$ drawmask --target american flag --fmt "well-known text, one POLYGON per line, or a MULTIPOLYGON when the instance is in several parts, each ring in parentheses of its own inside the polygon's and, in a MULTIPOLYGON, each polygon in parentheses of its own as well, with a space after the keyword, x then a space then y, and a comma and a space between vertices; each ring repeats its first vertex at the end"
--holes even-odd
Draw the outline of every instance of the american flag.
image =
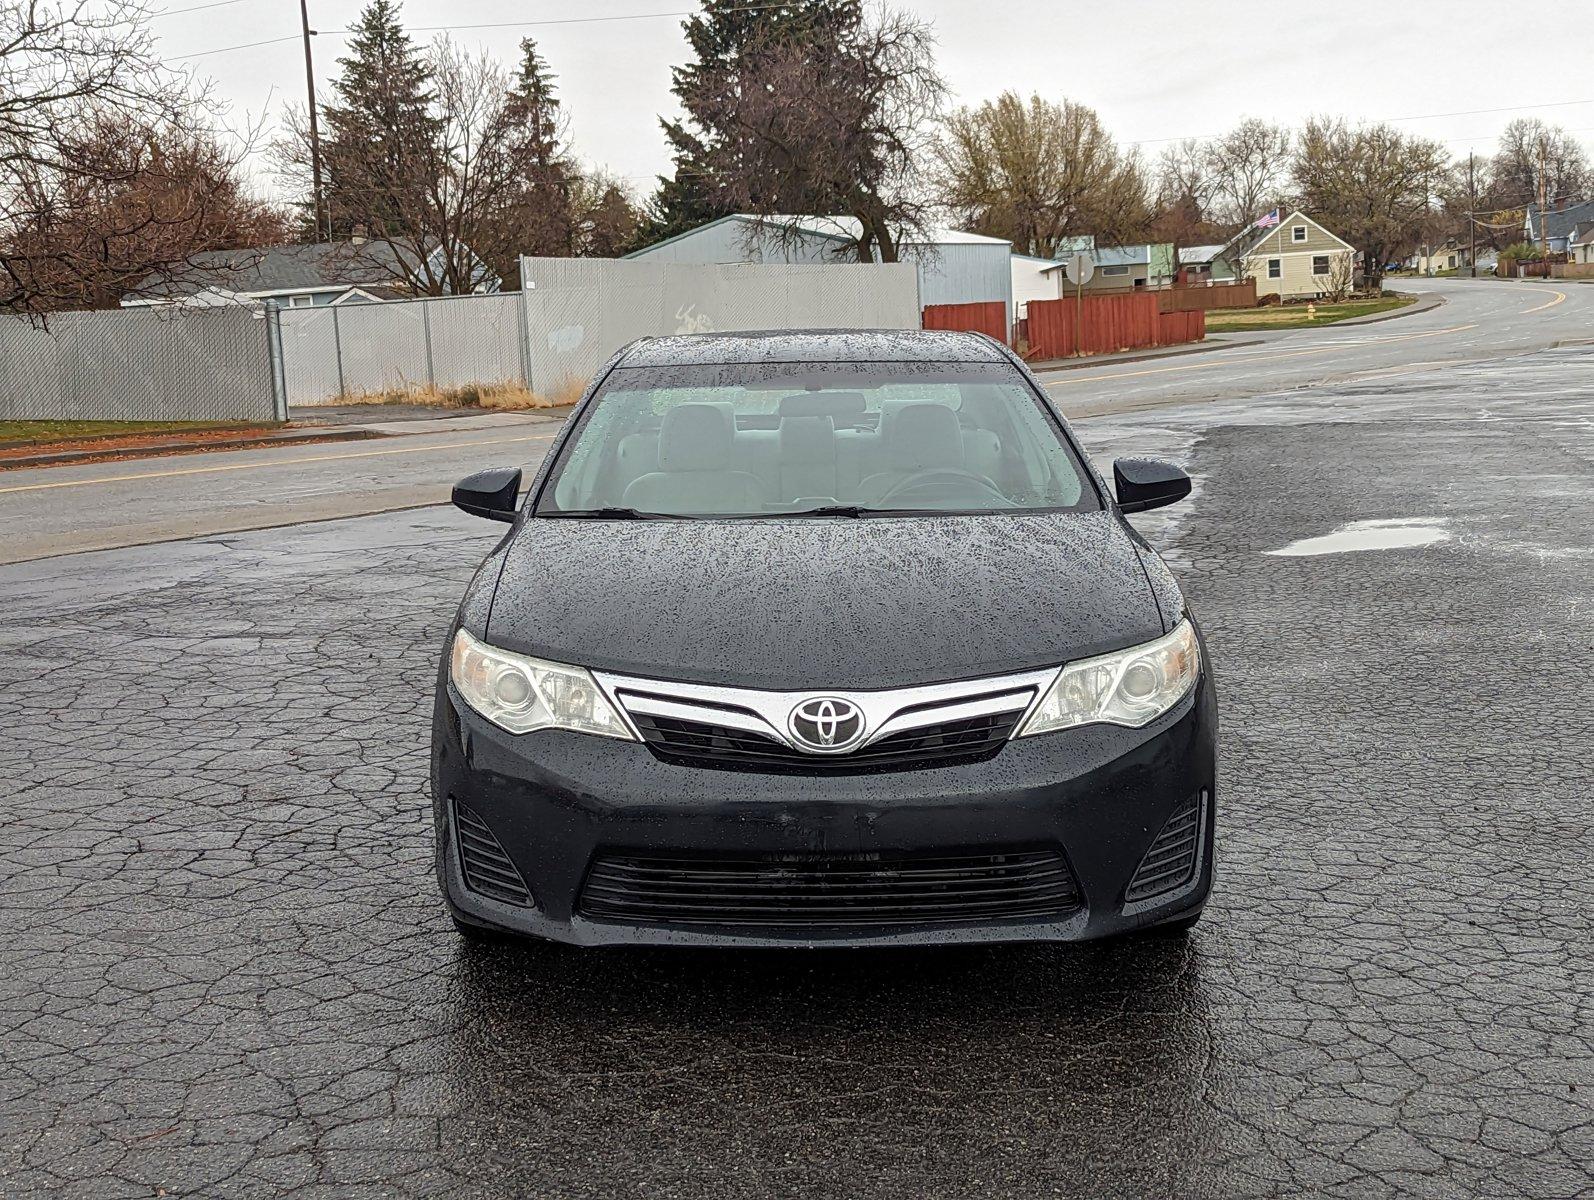
POLYGON ((1279 224, 1281 217, 1280 210, 1277 207, 1257 219, 1253 227, 1260 229, 1267 228, 1279 224))

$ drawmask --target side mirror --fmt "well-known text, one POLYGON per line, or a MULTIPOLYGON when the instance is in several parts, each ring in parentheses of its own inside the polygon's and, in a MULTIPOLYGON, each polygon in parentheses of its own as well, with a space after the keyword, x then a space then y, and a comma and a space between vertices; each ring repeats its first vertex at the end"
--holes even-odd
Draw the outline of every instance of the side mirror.
POLYGON ((453 486, 451 499, 454 505, 469 514, 503 522, 512 522, 516 515, 516 502, 523 474, 519 468, 491 468, 468 476, 453 486))
POLYGON ((1116 460, 1113 465, 1114 481, 1120 509, 1125 512, 1139 512, 1164 506, 1181 500, 1190 493, 1192 485, 1188 474, 1174 464, 1152 459, 1125 458, 1116 460))

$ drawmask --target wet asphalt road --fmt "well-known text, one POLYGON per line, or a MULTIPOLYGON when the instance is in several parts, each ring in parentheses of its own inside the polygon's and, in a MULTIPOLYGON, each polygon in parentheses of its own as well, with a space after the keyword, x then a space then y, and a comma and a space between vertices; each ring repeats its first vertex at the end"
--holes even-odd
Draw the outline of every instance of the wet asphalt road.
MULTIPOLYGON (((455 480, 481 467, 508 463, 535 467, 558 429, 546 419, 497 413, 456 422, 408 422, 409 436, 360 443, 216 452, 206 455, 0 471, 0 563, 441 504, 455 480)), ((1167 358, 1110 360, 1082 368, 1044 372, 1047 389, 1070 417, 1110 414, 1273 393, 1280 390, 1435 372, 1552 346, 1569 339, 1594 337, 1594 284, 1402 279, 1400 288, 1446 301, 1437 307, 1370 324, 1237 336, 1244 344, 1167 358)), ((295 413, 313 418, 314 408, 295 413)))
POLYGON ((1594 814, 1594 346, 1267 396, 1084 421, 1079 432, 1098 459, 1131 450, 1175 455, 1199 477, 1194 502, 1140 521, 1180 574, 1207 628, 1223 709, 1218 892, 1190 940, 908 953, 603 952, 459 944, 432 889, 425 761, 432 672, 453 603, 496 530, 439 508, 0 566, 0 767, 9 818, 0 834, 0 1196, 950 1196, 1572 1196, 1594 1194, 1594 910, 1589 827, 1594 814), (1447 536, 1423 548, 1287 558, 1267 553, 1354 521, 1423 517, 1447 536))

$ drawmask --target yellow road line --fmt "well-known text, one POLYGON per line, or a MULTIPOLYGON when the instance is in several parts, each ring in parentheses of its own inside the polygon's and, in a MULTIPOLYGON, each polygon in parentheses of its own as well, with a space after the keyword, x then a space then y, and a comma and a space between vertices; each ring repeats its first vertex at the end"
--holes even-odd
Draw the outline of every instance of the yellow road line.
POLYGON ((387 456, 480 446, 487 446, 553 439, 554 433, 515 437, 329 454, 276 458, 261 462, 216 465, 133 473, 104 477, 0 487, 1 494, 115 483, 127 481, 267 468, 286 465, 387 456))
POLYGON ((1525 315, 1558 305, 1567 300, 1567 294, 1557 291, 1554 299, 1530 309, 1521 311, 1518 315, 1525 315))
MULTIPOLYGON (((1237 357, 1213 355, 1206 361, 1093 376, 1077 379, 1063 379, 1046 384, 1048 388, 1066 384, 1084 384, 1106 380, 1259 362, 1271 362, 1279 359, 1335 353, 1345 349, 1344 344, 1292 351, 1237 357)), ((1475 323, 1442 329, 1380 338, 1375 342, 1363 344, 1355 348, 1360 349, 1469 330, 1478 327, 1475 323)))

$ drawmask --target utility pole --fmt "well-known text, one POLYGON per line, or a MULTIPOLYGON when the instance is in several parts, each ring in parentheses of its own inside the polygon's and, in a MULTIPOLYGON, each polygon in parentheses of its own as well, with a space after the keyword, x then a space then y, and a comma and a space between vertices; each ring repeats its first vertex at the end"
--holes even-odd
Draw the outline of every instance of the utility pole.
POLYGON ((322 181, 315 86, 310 38, 315 34, 310 28, 307 11, 307 0, 300 0, 302 33, 307 89, 309 130, 312 166, 312 197, 313 221, 317 238, 331 239, 330 213, 324 227, 323 222, 322 181))
POLYGON ((1541 258, 1543 262, 1543 277, 1550 278, 1547 227, 1547 200, 1546 139, 1541 135, 1539 145, 1540 223, 1541 258))
POLYGON ((1468 211, 1469 237, 1469 264, 1471 277, 1475 279, 1477 275, 1476 262, 1476 197, 1474 153, 1469 151, 1468 175, 1469 185, 1469 207, 1468 211))

